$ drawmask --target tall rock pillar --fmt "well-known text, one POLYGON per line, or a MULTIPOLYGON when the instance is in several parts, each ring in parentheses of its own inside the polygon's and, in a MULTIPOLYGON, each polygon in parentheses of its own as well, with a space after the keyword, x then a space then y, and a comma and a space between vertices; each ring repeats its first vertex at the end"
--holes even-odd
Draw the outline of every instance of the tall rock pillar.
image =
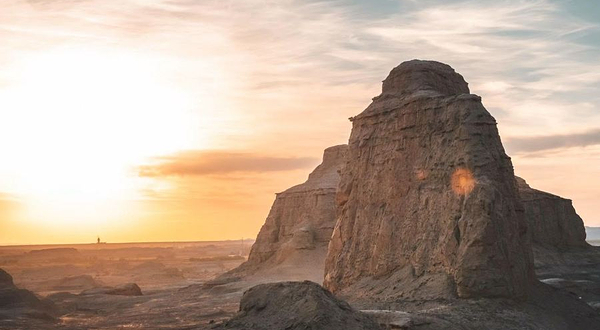
POLYGON ((379 300, 490 297, 525 297, 534 278, 532 255, 521 203, 519 199, 511 161, 504 151, 494 119, 482 104, 479 96, 471 94, 465 80, 449 66, 438 62, 413 60, 395 67, 383 82, 383 90, 363 112, 353 118, 346 165, 342 173, 337 198, 337 220, 326 259, 325 286, 330 290, 360 297, 375 297, 379 300))

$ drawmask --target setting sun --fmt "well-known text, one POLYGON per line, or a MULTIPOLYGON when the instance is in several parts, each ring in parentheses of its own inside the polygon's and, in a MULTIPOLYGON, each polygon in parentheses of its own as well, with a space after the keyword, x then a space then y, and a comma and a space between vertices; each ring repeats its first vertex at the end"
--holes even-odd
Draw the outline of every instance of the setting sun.
POLYGON ((0 108, 13 110, 2 114, 0 120, 0 140, 16 142, 11 144, 2 144, 3 161, 0 165, 3 174, 10 177, 4 187, 30 204, 29 213, 38 221, 54 221, 58 219, 77 221, 82 218, 103 221, 114 218, 115 206, 122 204, 122 199, 138 199, 137 191, 143 187, 135 172, 135 167, 150 157, 172 153, 189 147, 194 137, 190 123, 193 119, 190 97, 178 91, 161 75, 159 62, 147 58, 141 59, 138 54, 100 49, 76 49, 61 48, 40 54, 25 56, 11 69, 15 84, 0 91, 0 108))

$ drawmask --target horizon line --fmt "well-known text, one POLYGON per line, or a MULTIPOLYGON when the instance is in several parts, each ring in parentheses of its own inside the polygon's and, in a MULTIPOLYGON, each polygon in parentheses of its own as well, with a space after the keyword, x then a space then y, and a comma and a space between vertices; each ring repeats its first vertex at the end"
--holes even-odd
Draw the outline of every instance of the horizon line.
POLYGON ((214 240, 210 240, 202 241, 204 240, 190 241, 160 241, 156 242, 144 241, 113 242, 103 242, 99 243, 95 242, 91 243, 48 243, 20 244, 0 244, 0 248, 11 247, 18 247, 41 246, 52 246, 75 245, 81 245, 100 246, 113 245, 136 244, 161 244, 184 243, 204 243, 227 242, 247 240, 251 240, 255 241, 255 238, 243 238, 241 239, 232 239, 214 240))

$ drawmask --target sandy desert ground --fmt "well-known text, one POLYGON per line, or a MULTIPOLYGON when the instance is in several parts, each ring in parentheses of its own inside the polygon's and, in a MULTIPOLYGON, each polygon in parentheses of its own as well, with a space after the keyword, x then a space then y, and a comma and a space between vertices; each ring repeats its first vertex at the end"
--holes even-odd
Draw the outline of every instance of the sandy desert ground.
POLYGON ((39 329, 60 327, 68 329, 161 328, 165 329, 172 328, 183 329, 200 326, 230 316, 237 310, 239 294, 229 295, 225 292, 217 294, 202 288, 202 284, 218 275, 239 265, 244 261, 253 241, 245 240, 243 244, 239 241, 163 243, 96 244, 49 246, 12 246, 0 247, 0 267, 12 275, 16 286, 33 292, 45 301, 51 301, 55 307, 47 315, 27 312, 17 319, 9 315, 0 316, 0 329, 31 329, 32 324, 39 329), (126 292, 117 295, 105 294, 102 290, 121 286, 134 282, 141 289, 142 295, 126 292), (53 314, 57 317, 53 320, 49 318, 53 314))
POLYGON ((259 279, 251 283, 245 281, 220 285, 209 280, 238 266, 245 260, 253 241, 245 240, 243 247, 241 241, 161 243, 96 244, 49 246, 10 246, 0 247, 0 266, 13 276, 15 284, 20 288, 31 290, 44 301, 53 305, 46 313, 26 311, 18 316, 0 314, 0 329, 207 329, 218 323, 231 317, 238 311, 239 302, 244 290, 260 282, 268 282, 270 279, 259 279), (107 294, 100 289, 119 287, 128 283, 137 283, 143 295, 126 292, 122 294, 107 294))

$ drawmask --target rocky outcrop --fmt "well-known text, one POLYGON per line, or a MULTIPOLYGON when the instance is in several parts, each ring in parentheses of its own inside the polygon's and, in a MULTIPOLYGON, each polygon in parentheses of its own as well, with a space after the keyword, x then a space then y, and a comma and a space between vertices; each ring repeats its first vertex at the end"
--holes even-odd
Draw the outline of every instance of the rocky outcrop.
POLYGON ((542 247, 563 250, 574 248, 585 248, 589 246, 586 242, 586 234, 583 221, 576 212, 571 201, 552 194, 531 188, 523 178, 516 177, 518 187, 521 198, 530 230, 532 244, 542 247))
POLYGON ((531 188, 524 179, 516 177, 520 195, 524 206, 526 218, 528 222, 534 257, 536 275, 544 283, 567 292, 597 309, 600 309, 600 247, 592 246, 586 242, 586 231, 582 220, 577 214, 570 200, 545 192, 531 188))
POLYGON ((324 151, 322 163, 311 173, 305 183, 292 187, 278 194, 267 218, 258 235, 249 255, 248 261, 227 274, 225 277, 239 275, 243 276, 263 272, 269 272, 274 276, 273 280, 278 278, 287 279, 309 279, 321 282, 323 276, 324 262, 327 251, 327 247, 335 224, 335 203, 336 189, 339 182, 339 172, 345 161, 347 145, 339 145, 328 148, 324 151))
POLYGON ((0 289, 9 288, 15 287, 14 286, 13 279, 11 275, 2 269, 0 269, 0 289))
POLYGON ((282 282, 258 285, 245 292, 241 300, 239 313, 231 319, 218 326, 219 329, 262 330, 275 330, 284 329, 291 330, 322 329, 369 330, 375 330, 380 329, 376 322, 367 315, 355 310, 347 303, 335 297, 329 292, 316 283, 306 281, 302 282, 282 282))
POLYGON ((90 289, 101 286, 92 276, 88 275, 77 275, 75 276, 71 276, 65 277, 59 280, 49 281, 46 285, 50 287, 54 291, 76 291, 80 292, 83 290, 90 289))
POLYGON ((129 283, 114 287, 108 287, 108 286, 96 288, 85 290, 79 294, 82 295, 90 295, 103 294, 109 295, 132 296, 142 296, 143 294, 140 288, 137 284, 133 283, 129 283))
POLYGON ((531 285, 535 281, 532 256, 523 209, 519 199, 511 161, 504 151, 494 119, 483 106, 479 96, 471 94, 464 79, 450 67, 438 62, 412 60, 394 68, 383 82, 383 90, 362 113, 352 118, 352 130, 349 142, 348 160, 342 174, 337 196, 338 218, 329 248, 326 264, 324 285, 332 291, 355 297, 370 297, 378 300, 495 297, 521 298, 527 296, 531 285))
MULTIPOLYGON (((21 289, 14 285, 12 276, 1 268, 0 271, 0 321, 4 320, 19 319, 26 319, 31 318, 35 319, 52 321, 56 312, 55 306, 49 301, 39 299, 35 294, 30 291, 25 289, 21 289)), ((3 323, 0 322, 0 328, 2 328, 3 323)))

